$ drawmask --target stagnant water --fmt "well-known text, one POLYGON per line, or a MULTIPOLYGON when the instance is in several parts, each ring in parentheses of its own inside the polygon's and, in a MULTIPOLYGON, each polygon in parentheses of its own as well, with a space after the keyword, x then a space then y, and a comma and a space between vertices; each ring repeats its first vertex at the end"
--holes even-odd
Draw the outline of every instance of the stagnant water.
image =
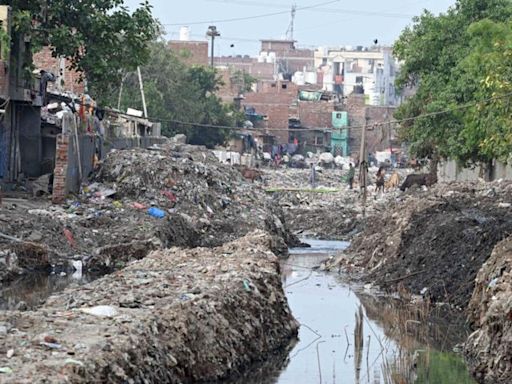
POLYGON ((347 247, 349 243, 311 240, 305 240, 312 248, 290 249, 291 257, 283 263, 283 285, 293 314, 300 323, 299 340, 293 347, 282 355, 270 356, 267 362, 260 365, 243 377, 227 382, 241 384, 290 384, 329 383, 357 384, 361 383, 378 384, 428 384, 473 384, 462 358, 451 351, 453 343, 462 341, 461 337, 454 336, 451 327, 447 324, 446 331, 442 327, 434 327, 425 320, 424 324, 412 319, 410 308, 401 308, 397 301, 365 291, 364 287, 355 287, 344 282, 335 274, 323 272, 315 268, 326 258, 347 247))
MULTIPOLYGON (((248 384, 308 384, 312 383, 381 384, 474 384, 461 357, 451 351, 454 345, 464 339, 464 332, 443 319, 437 325, 421 317, 422 311, 405 306, 400 302, 345 282, 336 274, 323 272, 315 268, 323 260, 347 247, 349 243, 312 240, 305 240, 312 248, 290 249, 291 257, 282 263, 283 284, 292 312, 301 325, 297 342, 285 351, 267 357, 266 361, 250 369, 244 377, 230 379, 225 383, 248 384)), ((32 274, 0 289, 0 310, 33 308, 44 302, 48 296, 72 284, 84 284, 98 277, 78 273, 74 275, 62 275, 32 274)))

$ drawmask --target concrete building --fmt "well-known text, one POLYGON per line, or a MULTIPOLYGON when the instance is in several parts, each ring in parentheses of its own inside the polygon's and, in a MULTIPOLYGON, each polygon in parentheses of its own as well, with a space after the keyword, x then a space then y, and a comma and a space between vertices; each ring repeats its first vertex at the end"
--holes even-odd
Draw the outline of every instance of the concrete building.
POLYGON ((355 48, 350 47, 334 48, 318 48, 314 54, 315 67, 322 72, 322 86, 324 90, 334 92, 343 97, 347 96, 354 92, 364 95, 366 104, 377 106, 393 106, 399 104, 400 98, 395 89, 395 82, 399 66, 397 61, 393 56, 390 47, 380 47, 364 48, 359 46, 355 48))
POLYGON ((209 57, 208 48, 209 46, 207 41, 194 41, 190 40, 190 31, 187 26, 180 29, 180 35, 179 40, 173 40, 169 41, 168 45, 172 52, 174 52, 181 61, 187 65, 202 65, 206 66, 209 65, 209 57))

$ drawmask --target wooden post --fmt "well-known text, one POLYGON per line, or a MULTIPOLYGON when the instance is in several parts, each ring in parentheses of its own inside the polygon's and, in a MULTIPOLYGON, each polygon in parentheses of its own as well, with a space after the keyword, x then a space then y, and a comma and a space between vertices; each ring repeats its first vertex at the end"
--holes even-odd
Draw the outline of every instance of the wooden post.
POLYGON ((363 217, 366 213, 367 189, 367 174, 368 166, 367 162, 366 145, 366 137, 367 123, 368 119, 365 115, 365 123, 362 129, 361 138, 360 158, 359 173, 359 179, 360 189, 362 193, 363 217))

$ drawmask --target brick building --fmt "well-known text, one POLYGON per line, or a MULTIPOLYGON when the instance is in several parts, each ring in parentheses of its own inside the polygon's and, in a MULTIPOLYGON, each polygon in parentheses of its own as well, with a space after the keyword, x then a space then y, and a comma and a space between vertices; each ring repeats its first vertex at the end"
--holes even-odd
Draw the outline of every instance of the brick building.
POLYGON ((171 40, 168 44, 171 51, 175 53, 178 58, 187 65, 202 65, 206 66, 209 64, 208 45, 208 41, 200 41, 178 40, 171 40))
POLYGON ((69 69, 70 63, 66 58, 58 57, 54 57, 50 48, 45 46, 42 50, 33 55, 33 63, 36 69, 44 70, 53 74, 58 78, 54 83, 48 83, 47 87, 48 91, 63 91, 78 95, 83 94, 85 90, 84 83, 81 79, 80 75, 77 71, 69 69))

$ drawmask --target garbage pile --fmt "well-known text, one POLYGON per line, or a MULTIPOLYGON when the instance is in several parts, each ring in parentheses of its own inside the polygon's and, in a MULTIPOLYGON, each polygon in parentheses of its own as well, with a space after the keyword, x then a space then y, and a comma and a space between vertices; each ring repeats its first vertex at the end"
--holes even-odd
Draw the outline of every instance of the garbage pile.
POLYGON ((354 256, 351 261, 354 265, 364 267, 370 272, 369 280, 383 287, 392 287, 403 286, 412 294, 421 295, 435 302, 449 303, 460 310, 466 308, 473 291, 476 274, 482 265, 490 256, 494 246, 512 231, 512 218, 510 211, 512 200, 512 183, 496 183, 488 184, 487 183, 441 184, 427 190, 419 190, 407 192, 395 202, 390 202, 386 209, 368 218, 364 231, 357 235, 349 251, 354 256))
MULTIPOLYGON (((346 180, 347 170, 329 169, 316 172, 317 184, 314 189, 309 182, 311 171, 296 169, 280 169, 270 170, 266 169, 264 177, 267 184, 267 190, 284 210, 288 227, 301 236, 329 240, 349 240, 356 234, 362 230, 364 225, 363 208, 360 192, 357 184, 351 191, 346 180)), ((384 193, 376 193, 373 186, 370 186, 365 211, 369 213, 378 212, 386 209, 388 202, 394 200, 401 194, 396 188, 388 190, 384 193)))
POLYGON ((474 375, 483 383, 512 383, 512 377, 512 241, 512 237, 510 236, 495 246, 491 256, 478 273, 476 280, 476 286, 469 305, 470 320, 477 329, 469 338, 465 345, 465 354, 474 375))
POLYGON ((0 209, 1 233, 8 238, 0 238, 0 281, 12 278, 23 270, 24 258, 29 255, 16 250, 15 244, 32 244, 43 247, 47 254, 46 260, 53 266, 68 266, 76 261, 83 262, 84 270, 119 269, 130 261, 141 259, 152 250, 174 246, 191 247, 201 246, 214 247, 236 239, 255 229, 265 230, 273 235, 273 250, 282 255, 286 254, 288 246, 297 246, 299 242, 286 225, 283 212, 259 186, 259 182, 249 183, 233 166, 221 164, 211 152, 202 147, 190 146, 175 141, 160 147, 114 151, 109 154, 91 183, 83 186, 83 191, 79 196, 71 197, 61 206, 52 205, 42 199, 32 206, 5 201, 0 209))
POLYGON ((154 150, 145 150, 137 149, 111 152, 104 162, 96 179, 105 187, 116 191, 114 196, 122 202, 130 202, 140 207, 154 207, 162 217, 170 216, 171 226, 174 217, 181 216, 194 233, 195 246, 217 246, 240 237, 255 229, 266 229, 271 233, 282 232, 285 245, 296 245, 297 241, 289 232, 285 226, 283 214, 262 191, 242 177, 241 173, 231 166, 220 163, 212 152, 202 147, 171 143, 154 150))
POLYGON ((228 243, 218 248, 172 249, 153 252, 142 260, 134 262, 124 269, 95 281, 84 288, 70 288, 51 298, 42 308, 32 312, 5 311, 0 313, 0 366, 3 383, 35 383, 133 382, 172 383, 213 381, 241 372, 244 368, 286 345, 297 335, 298 325, 291 315, 282 287, 278 259, 270 250, 271 238, 260 230, 234 242, 228 243))

